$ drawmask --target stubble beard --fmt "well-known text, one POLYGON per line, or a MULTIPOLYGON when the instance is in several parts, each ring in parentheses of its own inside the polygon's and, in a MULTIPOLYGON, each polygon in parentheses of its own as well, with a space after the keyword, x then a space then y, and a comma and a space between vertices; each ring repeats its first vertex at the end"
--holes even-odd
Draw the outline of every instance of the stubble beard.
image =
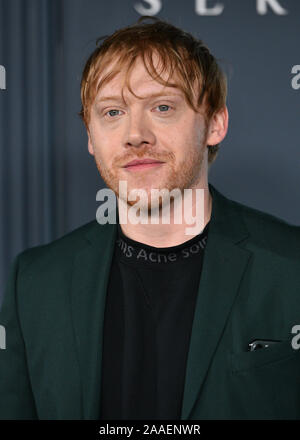
MULTIPOLYGON (((151 183, 151 188, 143 186, 143 175, 137 175, 127 179, 121 175, 119 166, 113 166, 112 170, 105 166, 99 157, 95 154, 94 158, 98 170, 104 182, 115 194, 119 199, 119 180, 128 180, 126 200, 124 201, 131 207, 140 200, 138 196, 135 201, 128 200, 128 195, 132 189, 145 189, 148 196, 148 203, 142 207, 143 211, 149 216, 155 211, 160 213, 165 202, 164 197, 159 197, 158 203, 151 204, 151 199, 150 194, 152 189, 160 190, 165 189, 170 192, 174 189, 179 189, 183 200, 184 189, 196 187, 200 180, 206 144, 202 138, 201 143, 202 144, 191 150, 183 162, 175 166, 175 157, 173 153, 156 154, 151 153, 149 149, 143 154, 136 153, 134 157, 144 157, 149 156, 157 160, 165 161, 166 163, 161 167, 168 167, 168 171, 164 178, 160 184, 153 186, 151 183), (129 182, 135 179, 135 187, 129 182)), ((173 201, 171 197, 171 206, 173 201)), ((164 169, 162 172, 166 173, 164 169)))

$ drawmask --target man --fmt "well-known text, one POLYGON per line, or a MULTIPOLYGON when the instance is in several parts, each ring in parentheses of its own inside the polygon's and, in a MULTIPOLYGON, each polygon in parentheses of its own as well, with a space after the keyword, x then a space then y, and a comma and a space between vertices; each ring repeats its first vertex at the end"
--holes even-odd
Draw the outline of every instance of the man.
POLYGON ((15 260, 0 313, 0 324, 6 328, 6 350, 0 350, 0 419, 38 419, 291 419, 300 417, 300 354, 292 345, 292 328, 300 322, 299 228, 267 214, 228 199, 208 182, 208 171, 227 132, 226 81, 215 59, 201 41, 160 19, 146 25, 141 19, 137 24, 117 31, 92 53, 84 69, 81 86, 82 109, 80 113, 87 128, 89 153, 93 155, 100 174, 107 185, 117 196, 116 224, 94 221, 47 245, 36 247, 22 253, 15 260), (134 207, 139 203, 140 219, 149 220, 152 214, 156 222, 129 222, 129 209, 134 207), (162 223, 163 208, 169 202, 167 194, 178 189, 170 203, 170 222, 162 223), (154 189, 167 191, 156 201, 150 197, 154 189), (195 218, 196 228, 187 236, 190 217, 195 218), (129 196, 131 191, 137 191, 138 197, 134 200, 129 196), (188 215, 176 220, 186 208, 188 215))

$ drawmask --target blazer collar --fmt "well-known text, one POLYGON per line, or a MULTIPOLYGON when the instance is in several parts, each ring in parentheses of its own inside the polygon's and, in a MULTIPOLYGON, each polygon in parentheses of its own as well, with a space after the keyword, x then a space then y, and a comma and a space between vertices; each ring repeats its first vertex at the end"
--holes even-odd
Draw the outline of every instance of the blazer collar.
MULTIPOLYGON (((188 419, 199 396, 209 366, 219 342, 239 287, 240 281, 247 266, 251 253, 236 245, 249 236, 238 205, 223 196, 212 184, 208 184, 213 199, 211 219, 195 310, 187 362, 181 419, 188 419)), ((75 255, 72 275, 71 304, 75 342, 80 372, 82 393, 81 410, 84 419, 99 419, 100 406, 103 329, 106 295, 117 230, 116 224, 99 225, 95 220, 87 232, 85 246, 75 255)))

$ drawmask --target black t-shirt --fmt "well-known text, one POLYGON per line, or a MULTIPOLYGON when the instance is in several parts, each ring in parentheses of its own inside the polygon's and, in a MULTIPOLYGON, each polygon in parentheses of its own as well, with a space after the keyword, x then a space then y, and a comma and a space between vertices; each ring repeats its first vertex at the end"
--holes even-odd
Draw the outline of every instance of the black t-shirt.
POLYGON ((180 419, 184 387, 186 365, 195 306, 202 267, 204 251, 208 236, 209 222, 202 233, 179 245, 165 248, 156 248, 133 240, 125 236, 118 224, 118 235, 110 273, 105 310, 102 361, 101 405, 100 418, 129 420, 148 419, 152 420, 163 419, 175 420, 180 419))

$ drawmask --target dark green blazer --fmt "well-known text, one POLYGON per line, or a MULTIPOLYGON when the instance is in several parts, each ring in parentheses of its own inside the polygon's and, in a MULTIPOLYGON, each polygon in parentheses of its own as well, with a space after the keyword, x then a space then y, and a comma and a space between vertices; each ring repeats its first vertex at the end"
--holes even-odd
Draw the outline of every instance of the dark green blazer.
MULTIPOLYGON (((226 198, 210 184, 213 203, 210 227, 195 311, 187 362, 181 419, 300 419, 300 351, 292 348, 292 327, 300 324, 300 227, 291 225, 277 218, 226 198), (247 351, 249 342, 255 339, 280 340, 275 345, 255 351, 247 351)), ((107 286, 116 235, 116 224, 99 225, 95 220, 51 243, 26 250, 16 258, 9 279, 0 314, 0 324, 6 328, 6 349, 0 349, 0 419, 98 419, 101 391, 101 366, 103 323, 107 286)))

